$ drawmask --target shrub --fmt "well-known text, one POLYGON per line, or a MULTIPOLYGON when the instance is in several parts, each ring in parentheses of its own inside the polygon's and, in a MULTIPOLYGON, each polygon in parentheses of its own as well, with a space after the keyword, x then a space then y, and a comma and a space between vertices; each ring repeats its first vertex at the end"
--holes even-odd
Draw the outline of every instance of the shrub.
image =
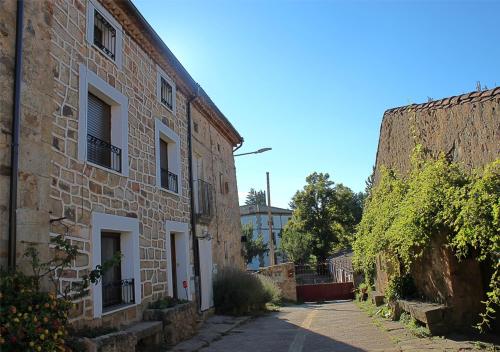
POLYGON ((98 282, 106 270, 107 270, 120 260, 120 254, 115 255, 113 259, 105 262, 78 281, 73 281, 71 285, 66 285, 65 289, 61 290, 60 273, 69 268, 79 254, 78 248, 65 239, 62 235, 51 238, 51 244, 55 254, 53 258, 46 262, 41 261, 38 252, 34 246, 29 246, 23 256, 28 259, 33 275, 27 275, 18 270, 5 271, 0 268, 0 351, 42 351, 46 352, 75 350, 76 340, 69 337, 67 329, 68 317, 73 306, 73 300, 87 295, 90 285, 98 282), (47 292, 42 289, 42 284, 53 283, 53 292, 47 292))
POLYGON ((50 351, 65 350, 65 338, 67 334, 65 327, 72 304, 70 301, 56 298, 55 294, 38 291, 34 280, 20 272, 2 272, 0 274, 0 297, 1 301, 0 310, 0 351, 50 351))
POLYGON ((277 301, 280 296, 279 290, 270 279, 235 268, 227 267, 219 271, 214 280, 214 304, 217 313, 236 315, 246 314, 251 312, 265 309, 265 304, 273 301, 277 301))
POLYGON ((401 276, 392 276, 388 283, 385 293, 385 297, 386 297, 388 301, 392 301, 404 298, 414 298, 417 294, 417 290, 414 282, 412 277, 409 274, 401 276))
POLYGON ((277 305, 281 304, 282 300, 282 294, 281 290, 274 281, 270 278, 266 276, 257 274, 257 276, 261 283, 263 287, 264 291, 264 296, 266 303, 271 303, 277 305))

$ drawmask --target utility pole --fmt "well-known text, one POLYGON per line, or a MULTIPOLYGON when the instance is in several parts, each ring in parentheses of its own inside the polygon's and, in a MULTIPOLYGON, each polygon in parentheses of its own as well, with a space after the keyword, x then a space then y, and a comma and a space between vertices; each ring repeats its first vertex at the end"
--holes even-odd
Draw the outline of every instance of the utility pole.
POLYGON ((275 265, 275 254, 274 241, 272 229, 272 217, 271 206, 270 189, 269 172, 266 172, 267 182, 267 198, 268 214, 268 218, 269 240, 269 249, 270 265, 275 265))

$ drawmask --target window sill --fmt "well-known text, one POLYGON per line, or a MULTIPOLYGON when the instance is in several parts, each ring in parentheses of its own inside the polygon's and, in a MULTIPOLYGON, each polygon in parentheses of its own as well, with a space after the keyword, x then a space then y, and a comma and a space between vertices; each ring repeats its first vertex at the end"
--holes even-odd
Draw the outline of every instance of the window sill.
POLYGON ((180 194, 167 189, 161 186, 156 185, 158 186, 156 187, 160 190, 175 196, 180 197, 180 194))
POLYGON ((162 99, 158 99, 158 101, 162 107, 164 107, 166 109, 175 116, 175 113, 173 107, 171 108, 167 105, 160 100, 162 99))
POLYGON ((114 170, 103 166, 98 164, 96 164, 90 161, 86 160, 85 163, 91 166, 108 172, 122 177, 128 177, 122 172, 118 172, 114 170))
MULTIPOLYGON (((115 53, 115 59, 112 58, 105 52, 103 50, 93 43, 91 45, 92 49, 93 48, 99 52, 101 54, 108 60, 112 62, 119 70, 120 68, 116 61, 116 57, 118 54, 119 53, 115 53)), ((96 73, 97 75, 97 72, 96 73)))
POLYGON ((117 312, 131 308, 137 306, 137 304, 135 303, 128 303, 130 304, 126 304, 118 305, 114 307, 113 306, 108 309, 103 308, 102 315, 103 316, 109 315, 117 312))

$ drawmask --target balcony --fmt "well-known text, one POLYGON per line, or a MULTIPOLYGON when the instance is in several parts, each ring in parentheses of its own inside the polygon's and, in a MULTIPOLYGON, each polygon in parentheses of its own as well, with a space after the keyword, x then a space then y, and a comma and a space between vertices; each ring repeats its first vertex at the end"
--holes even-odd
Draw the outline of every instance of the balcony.
POLYGON ((122 162, 121 157, 121 149, 115 146, 92 135, 88 134, 87 137, 87 157, 88 161, 115 171, 121 173, 121 166, 122 162))
POLYGON ((168 169, 161 168, 161 186, 166 189, 172 192, 177 193, 179 188, 178 185, 178 176, 175 174, 167 170, 168 169))
POLYGON ((103 283, 102 288, 102 293, 103 311, 115 309, 116 307, 135 303, 135 294, 134 279, 127 279, 123 280, 120 280, 108 283, 103 283))
POLYGON ((211 184, 202 180, 196 180, 195 183, 196 201, 195 205, 196 214, 196 218, 199 223, 208 224, 211 220, 214 214, 213 203, 213 188, 211 184))

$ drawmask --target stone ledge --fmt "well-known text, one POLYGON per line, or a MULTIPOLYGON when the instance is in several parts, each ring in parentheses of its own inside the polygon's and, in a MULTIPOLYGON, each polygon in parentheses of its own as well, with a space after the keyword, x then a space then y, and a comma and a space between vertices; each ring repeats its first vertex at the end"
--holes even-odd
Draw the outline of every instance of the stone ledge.
POLYGON ((136 346, 139 341, 143 341, 145 345, 156 345, 162 342, 162 322, 140 322, 139 323, 133 324, 120 331, 92 338, 81 338, 88 352, 108 351, 119 352, 135 351, 136 346))
POLYGON ((371 291, 369 294, 369 296, 373 304, 377 305, 375 306, 380 306, 384 304, 385 300, 384 302, 385 297, 384 295, 377 291, 371 291))
POLYGON ((432 335, 441 335, 448 332, 450 324, 446 324, 446 315, 451 309, 441 304, 404 300, 399 300, 393 303, 394 317, 398 320, 403 310, 405 311, 418 321, 426 325, 432 335))

